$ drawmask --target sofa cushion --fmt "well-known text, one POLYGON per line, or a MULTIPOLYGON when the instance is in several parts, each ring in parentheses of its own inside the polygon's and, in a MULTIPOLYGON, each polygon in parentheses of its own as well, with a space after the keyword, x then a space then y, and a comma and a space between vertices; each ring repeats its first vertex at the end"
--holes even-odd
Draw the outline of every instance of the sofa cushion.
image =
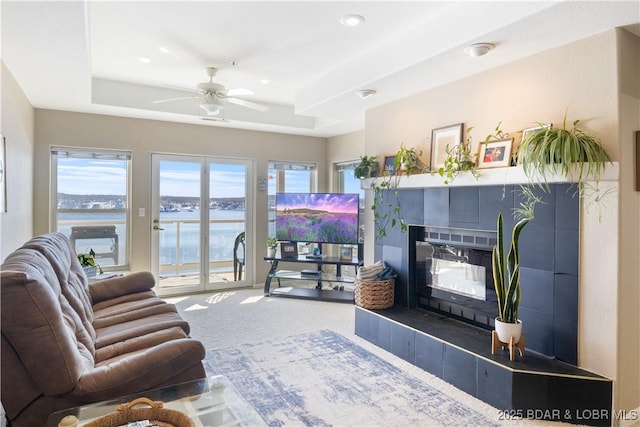
POLYGON ((188 335, 189 331, 189 324, 184 320, 175 312, 167 312, 112 325, 97 329, 96 334, 95 348, 98 349, 114 343, 168 328, 179 327, 188 335))
POLYGON ((96 330, 105 328, 109 326, 120 324, 134 320, 148 318, 155 315, 166 313, 178 313, 174 305, 165 303, 160 300, 163 304, 156 304, 140 307, 133 307, 129 310, 125 312, 120 312, 110 316, 105 316, 95 319, 93 325, 96 330))
POLYGON ((121 296, 125 296, 152 290, 155 284, 154 276, 149 272, 135 272, 128 275, 101 280, 89 285, 89 290, 93 305, 103 302, 107 302, 121 296))
POLYGON ((2 283, 2 304, 1 317, 2 333, 10 343, 29 373, 32 380, 44 394, 65 394, 74 388, 83 371, 94 366, 94 347, 92 337, 96 335, 94 330, 88 331, 85 324, 62 293, 56 273, 41 253, 32 249, 18 249, 5 260, 0 279, 2 283))
POLYGON ((152 347, 161 343, 167 342, 178 339, 188 338, 183 329, 179 327, 172 327, 147 334, 131 338, 108 345, 96 350, 95 360, 97 364, 114 357, 146 348, 152 347))
POLYGON ((103 301, 94 305, 93 308, 94 322, 97 320, 121 314, 133 310, 158 305, 167 304, 155 295, 151 290, 146 292, 140 292, 115 298, 112 300, 103 301))
POLYGON ((35 237, 25 244, 23 248, 37 250, 45 257, 55 272, 62 292, 67 301, 80 317, 84 326, 89 333, 93 334, 91 326, 93 318, 92 302, 88 290, 88 285, 85 274, 69 241, 65 235, 61 233, 52 233, 35 237))

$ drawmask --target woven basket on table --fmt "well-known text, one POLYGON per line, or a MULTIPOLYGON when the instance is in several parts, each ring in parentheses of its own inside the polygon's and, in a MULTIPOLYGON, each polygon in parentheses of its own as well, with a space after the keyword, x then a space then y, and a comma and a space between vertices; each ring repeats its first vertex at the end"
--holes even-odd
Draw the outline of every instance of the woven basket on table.
POLYGON ((367 309, 384 309, 392 307, 394 303, 394 291, 395 279, 379 281, 355 279, 355 285, 354 298, 357 306, 367 309))
POLYGON ((170 409, 163 409, 163 402, 155 402, 143 397, 134 400, 125 404, 118 405, 116 412, 101 417, 84 425, 86 427, 115 427, 125 425, 131 422, 145 420, 150 420, 154 426, 167 427, 195 427, 193 421, 185 414, 179 411, 170 409), (139 404, 145 404, 151 407, 137 408, 133 407, 139 404))

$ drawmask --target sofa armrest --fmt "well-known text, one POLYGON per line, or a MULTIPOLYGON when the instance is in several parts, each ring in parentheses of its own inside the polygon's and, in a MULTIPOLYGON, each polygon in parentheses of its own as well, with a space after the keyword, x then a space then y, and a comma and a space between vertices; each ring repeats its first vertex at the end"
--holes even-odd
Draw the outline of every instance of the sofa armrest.
POLYGON ((155 284, 155 277, 149 272, 136 272, 128 275, 98 281, 89 284, 90 292, 93 304, 110 299, 129 294, 151 290, 155 284))
POLYGON ((84 373, 80 378, 76 387, 71 394, 80 401, 89 402, 109 399, 124 395, 128 395, 166 385, 165 382, 183 371, 189 370, 195 365, 202 365, 202 360, 205 356, 205 349, 199 341, 189 338, 177 339, 101 362, 94 368, 84 373))

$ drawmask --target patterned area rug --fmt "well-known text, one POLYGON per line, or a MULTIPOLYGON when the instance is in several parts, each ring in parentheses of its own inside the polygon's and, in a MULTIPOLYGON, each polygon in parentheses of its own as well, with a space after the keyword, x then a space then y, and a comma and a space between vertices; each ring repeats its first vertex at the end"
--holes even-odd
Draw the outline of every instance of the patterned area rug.
POLYGON ((270 426, 296 425, 317 426, 344 425, 359 426, 406 425, 427 426, 496 426, 495 421, 398 368, 339 334, 325 330, 297 335, 276 340, 208 351, 206 361, 207 373, 226 375, 236 388, 249 402, 270 426))

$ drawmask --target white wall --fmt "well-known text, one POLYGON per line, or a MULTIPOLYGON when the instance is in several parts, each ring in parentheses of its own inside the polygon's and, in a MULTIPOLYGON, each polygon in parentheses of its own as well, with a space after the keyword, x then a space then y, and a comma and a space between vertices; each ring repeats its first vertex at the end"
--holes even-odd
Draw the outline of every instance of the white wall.
MULTIPOLYGON (((326 138, 319 138, 186 124, 49 110, 36 109, 35 120, 35 156, 34 229, 36 233, 49 232, 49 154, 51 145, 121 149, 132 151, 132 186, 131 202, 134 213, 143 206, 150 213, 151 153, 194 154, 249 159, 254 160, 256 165, 255 177, 266 176, 268 160, 294 160, 318 163, 318 183, 326 183, 326 138)), ((262 283, 268 271, 268 264, 262 260, 266 250, 265 241, 268 233, 267 216, 267 191, 258 191, 254 181, 255 206, 254 225, 256 239, 254 260, 256 260, 254 282, 262 283)), ((150 245, 151 233, 150 218, 133 215, 131 239, 131 270, 137 271, 150 269, 150 245)))
MULTIPOLYGON (((581 366, 615 380, 614 402, 617 408, 631 409, 640 405, 640 394, 638 390, 638 342, 640 335, 638 316, 638 265, 640 242, 638 196, 629 189, 631 159, 630 136, 632 127, 638 128, 638 94, 635 87, 621 94, 619 70, 621 63, 625 71, 625 81, 638 79, 637 53, 638 45, 637 38, 621 30, 612 30, 568 45, 553 49, 483 73, 372 109, 366 115, 365 152, 383 157, 396 152, 401 143, 424 151, 423 159, 429 164, 431 129, 462 122, 468 127, 473 126, 474 152, 482 140, 502 121, 501 128, 519 140, 518 131, 541 122, 561 126, 566 111, 569 121, 581 118, 581 127, 599 136, 612 159, 620 162, 621 180, 618 191, 607 202, 613 204, 610 210, 605 210, 602 222, 594 215, 581 219, 581 232, 598 237, 594 239, 583 236, 581 243, 579 345, 578 361, 581 366), (604 261, 603 252, 607 247, 606 262, 593 262, 594 258, 604 261), (618 61, 635 54, 635 60, 618 61), (619 265, 616 261, 618 252, 621 256, 619 265), (623 301, 627 295, 631 296, 630 301, 623 301)), ((364 260, 371 261, 372 247, 367 243, 364 260)), ((373 242, 373 227, 367 227, 366 242, 373 242)))
POLYGON ((628 32, 619 30, 617 35, 619 39, 618 55, 620 95, 619 103, 620 125, 620 203, 619 222, 620 248, 618 262, 619 271, 618 310, 618 321, 620 333, 620 339, 618 343, 618 365, 620 369, 619 381, 617 385, 620 391, 620 407, 625 408, 640 408, 640 342, 640 192, 635 190, 635 174, 640 165, 635 162, 636 157, 635 132, 640 130, 640 38, 628 32))
MULTIPOLYGON (((335 163, 357 160, 365 153, 365 147, 364 130, 333 137, 327 139, 327 157, 328 167, 332 168, 335 163)), ((328 191, 333 191, 337 190, 334 183, 336 176, 331 168, 329 175, 329 182, 328 191)))
MULTIPOLYGON (((8 254, 19 247, 33 235, 33 167, 34 145, 34 110, 26 97, 11 74, 2 61, 1 66, 1 98, 0 133, 5 137, 6 147, 7 212, 0 213, 0 259, 4 260, 8 254)), ((48 187, 48 182, 43 184, 48 187)))

